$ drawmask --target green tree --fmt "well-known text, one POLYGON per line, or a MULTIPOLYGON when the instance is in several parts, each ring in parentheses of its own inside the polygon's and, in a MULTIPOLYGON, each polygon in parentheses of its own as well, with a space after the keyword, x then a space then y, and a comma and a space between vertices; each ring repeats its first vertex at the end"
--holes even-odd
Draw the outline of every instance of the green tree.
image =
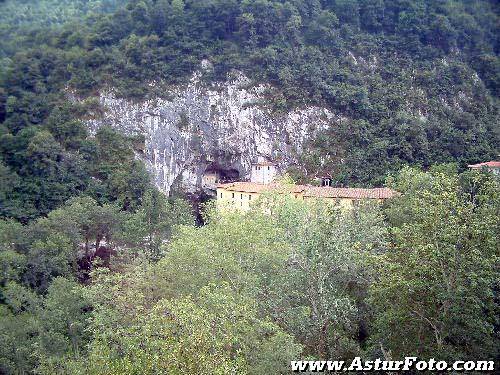
POLYGON ((498 314, 498 305, 494 298, 498 275, 495 266, 498 255, 498 215, 500 207, 498 182, 491 177, 485 178, 478 174, 463 176, 467 184, 462 184, 455 172, 441 168, 426 173, 410 169, 404 169, 391 185, 402 193, 401 197, 393 201, 387 212, 392 223, 391 234, 393 244, 388 252, 379 257, 379 267, 380 277, 371 290, 371 302, 375 311, 373 343, 376 347, 381 346, 395 358, 400 358, 411 353, 422 358, 439 357, 444 359, 473 358, 490 359, 496 357, 498 348, 495 330, 498 314))
POLYGON ((51 283, 43 300, 43 305, 37 316, 39 323, 39 348, 37 355, 40 359, 42 363, 42 367, 49 367, 54 360, 67 357, 72 358, 79 358, 81 354, 85 352, 86 346, 89 339, 89 335, 86 329, 88 324, 88 319, 90 315, 91 305, 87 299, 83 292, 83 287, 74 281, 60 277, 56 277, 51 283))
POLYGON ((24 234, 24 228, 18 222, 11 220, 0 220, 0 286, 4 286, 8 281, 20 281, 23 273, 26 267, 26 255, 19 251, 19 238, 22 238, 24 234))
POLYGON ((194 225, 194 219, 191 207, 188 202, 180 199, 168 200, 161 192, 156 189, 150 189, 144 194, 141 205, 138 208, 136 213, 129 215, 124 223, 121 240, 140 251, 146 251, 151 260, 158 260, 162 255, 162 247, 165 241, 169 240, 172 236, 177 225, 194 225))
POLYGON ((0 304, 0 370, 4 373, 27 373, 33 370, 36 365, 36 360, 33 355, 33 351, 36 346, 35 336, 37 331, 35 322, 32 315, 27 313, 15 315, 10 312, 6 306, 0 304))
POLYGON ((330 205, 319 202, 306 203, 289 198, 271 197, 269 201, 261 202, 265 207, 269 207, 277 218, 277 225, 285 231, 288 243, 293 247, 285 272, 276 276, 272 282, 269 294, 266 299, 270 301, 270 312, 274 318, 283 323, 289 332, 293 332, 306 346, 308 353, 318 358, 348 358, 360 353, 358 335, 364 331, 367 319, 366 312, 366 291, 373 277, 370 262, 371 256, 386 249, 386 232, 381 213, 377 206, 369 204, 360 206, 353 211, 343 209, 336 205, 330 205))
POLYGON ((293 338, 282 331, 272 322, 259 320, 256 305, 247 297, 235 293, 229 285, 206 285, 199 292, 196 297, 188 296, 173 300, 161 299, 141 317, 136 317, 135 321, 125 331, 126 335, 117 335, 111 332, 95 331, 95 340, 92 345, 89 361, 82 362, 79 369, 80 373, 130 373, 139 372, 147 374, 159 371, 180 374, 226 374, 230 372, 238 372, 253 373, 254 369, 250 365, 252 359, 260 360, 257 369, 264 372, 287 369, 289 361, 298 354, 300 347, 293 342, 293 338), (117 356, 116 350, 122 351, 123 355, 117 356), (111 339, 118 344, 111 345, 111 339))
POLYGON ((32 245, 27 256, 27 269, 23 276, 24 281, 34 289, 40 292, 46 291, 53 278, 60 276, 71 277, 71 264, 76 261, 76 254, 69 240, 60 234, 49 236, 46 240, 38 240, 32 245))
POLYGON ((6 286, 0 288, 1 297, 3 302, 0 306, 0 370, 4 373, 27 373, 33 370, 36 365, 36 358, 33 354, 36 347, 36 336, 38 327, 35 315, 40 305, 40 299, 32 290, 14 282, 9 282, 6 286))

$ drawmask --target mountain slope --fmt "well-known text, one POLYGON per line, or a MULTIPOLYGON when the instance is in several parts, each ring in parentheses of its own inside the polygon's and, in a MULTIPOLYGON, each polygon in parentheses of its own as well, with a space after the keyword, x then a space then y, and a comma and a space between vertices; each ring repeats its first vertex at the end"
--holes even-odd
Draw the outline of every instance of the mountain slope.
MULTIPOLYGON (((206 84, 225 80, 229 72, 238 69, 251 79, 249 86, 263 84, 272 88, 257 105, 279 114, 308 106, 321 106, 339 115, 324 130, 310 138, 304 146, 307 150, 290 170, 297 179, 306 182, 317 174, 331 174, 339 185, 381 185, 388 174, 407 164, 428 167, 436 163, 457 162, 462 169, 466 164, 496 157, 499 152, 498 84, 499 70, 497 27, 499 11, 496 1, 472 1, 453 0, 432 2, 399 0, 271 1, 208 0, 204 1, 132 0, 112 13, 64 23, 60 26, 51 25, 29 33, 29 39, 21 31, 12 35, 11 49, 3 60, 0 75, 0 118, 4 140, 0 144, 0 153, 23 153, 28 142, 13 143, 8 140, 29 128, 32 135, 43 130, 52 132, 49 118, 67 101, 68 88, 90 98, 102 91, 112 89, 118 96, 133 100, 161 98, 171 85, 184 86, 203 59, 208 59, 215 68, 201 78, 206 84)), ((26 175, 9 157, 3 156, 3 162, 10 173, 26 175)), ((70 110, 69 117, 84 118, 85 112, 70 110)), ((64 146, 66 134, 55 134, 56 141, 64 146)))

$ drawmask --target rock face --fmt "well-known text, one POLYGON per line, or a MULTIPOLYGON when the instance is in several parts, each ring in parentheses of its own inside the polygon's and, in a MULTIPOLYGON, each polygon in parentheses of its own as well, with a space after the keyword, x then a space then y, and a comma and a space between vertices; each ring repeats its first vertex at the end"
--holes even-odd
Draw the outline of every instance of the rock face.
POLYGON ((144 152, 140 157, 144 159, 156 185, 168 195, 173 186, 192 192, 202 189, 202 178, 206 173, 215 171, 230 178, 249 178, 251 164, 261 158, 276 162, 281 170, 294 163, 301 152, 305 140, 320 129, 327 126, 334 115, 325 108, 311 107, 298 109, 284 115, 274 116, 257 103, 262 103, 267 86, 261 85, 249 88, 249 80, 240 73, 233 73, 226 82, 202 85, 199 72, 193 75, 188 85, 174 88, 168 94, 169 100, 159 99, 135 102, 115 97, 112 90, 101 93, 99 99, 104 111, 104 115, 87 123, 92 132, 106 124, 130 135, 142 134, 145 139, 144 152))

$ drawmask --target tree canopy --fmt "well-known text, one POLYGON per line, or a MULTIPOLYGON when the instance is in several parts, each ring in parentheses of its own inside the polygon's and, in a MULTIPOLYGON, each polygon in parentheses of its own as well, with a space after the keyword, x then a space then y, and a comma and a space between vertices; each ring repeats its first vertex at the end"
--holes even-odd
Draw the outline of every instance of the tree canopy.
MULTIPOLYGON (((69 90, 83 96, 91 96, 102 87, 112 87, 118 95, 140 99, 158 96, 173 84, 185 83, 204 58, 210 60, 215 67, 203 77, 207 84, 224 78, 232 69, 242 70, 255 83, 267 83, 274 88, 267 93, 266 102, 278 114, 296 106, 319 105, 331 110, 338 119, 306 145, 309 151, 301 156, 298 170, 304 171, 297 177, 308 180, 318 174, 333 174, 337 183, 343 185, 380 185, 388 174, 408 164, 427 168, 436 163, 458 162, 461 168, 470 163, 493 159, 499 153, 498 110, 498 3, 485 0, 408 1, 384 0, 286 1, 270 0, 248 1, 231 0, 189 1, 152 0, 69 2, 62 3, 46 0, 28 7, 36 16, 24 16, 23 7, 14 7, 11 0, 0 5, 11 44, 4 53, 0 75, 0 119, 5 133, 14 135, 27 128, 48 127, 58 142, 62 140, 86 112, 60 112, 69 90), (54 9, 66 9, 70 14, 52 19, 54 9), (31 18, 40 19, 40 26, 34 30, 28 28, 31 18)), ((5 165, 11 169, 10 160, 3 157, 5 165)), ((70 179, 76 190, 80 182, 70 179)))
POLYGON ((416 355, 422 359, 471 360, 498 358, 500 199, 499 177, 485 171, 465 171, 466 164, 495 158, 499 154, 498 79, 498 2, 491 0, 310 0, 39 0, 0 0, 0 373, 12 374, 140 374, 287 373, 291 359, 403 358, 416 355), (103 88, 113 88, 119 96, 141 100, 160 96, 170 87, 185 83, 205 58, 214 65, 201 76, 203 86, 224 80, 233 69, 241 70, 254 84, 267 83, 266 105, 276 116, 298 107, 315 105, 327 108, 335 115, 329 126, 307 141, 289 173, 300 183, 320 175, 331 174, 336 185, 364 186, 385 184, 400 194, 385 204, 362 202, 349 211, 334 203, 300 201, 281 195, 264 195, 248 213, 218 211, 208 203, 203 212, 204 225, 196 226, 190 202, 165 195, 152 185, 141 157, 145 139, 130 137, 105 126, 90 134, 85 122, 102 110, 94 97, 103 88))

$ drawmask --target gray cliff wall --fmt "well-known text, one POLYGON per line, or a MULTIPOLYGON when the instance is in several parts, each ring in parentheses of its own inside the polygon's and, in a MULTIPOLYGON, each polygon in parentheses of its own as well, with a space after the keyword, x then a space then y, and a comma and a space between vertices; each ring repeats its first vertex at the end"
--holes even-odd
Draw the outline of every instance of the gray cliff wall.
POLYGON ((277 162, 281 170, 294 163, 301 152, 305 140, 319 129, 326 127, 334 116, 331 112, 324 108, 312 107, 297 109, 285 115, 275 116, 256 104, 262 102, 264 91, 269 88, 263 85, 249 88, 249 80, 240 73, 234 73, 224 82, 213 84, 208 87, 200 82, 200 73, 194 73, 189 84, 183 87, 177 87, 164 95, 170 100, 160 99, 135 102, 115 97, 112 90, 101 92, 99 100, 104 110, 104 116, 88 121, 89 128, 94 132, 101 126, 107 124, 129 135, 142 134, 145 138, 145 151, 140 157, 144 159, 156 185, 168 195, 173 185, 191 192, 201 189, 201 179, 207 168, 238 171, 242 179, 248 178, 251 164, 259 158, 265 158, 277 162))

